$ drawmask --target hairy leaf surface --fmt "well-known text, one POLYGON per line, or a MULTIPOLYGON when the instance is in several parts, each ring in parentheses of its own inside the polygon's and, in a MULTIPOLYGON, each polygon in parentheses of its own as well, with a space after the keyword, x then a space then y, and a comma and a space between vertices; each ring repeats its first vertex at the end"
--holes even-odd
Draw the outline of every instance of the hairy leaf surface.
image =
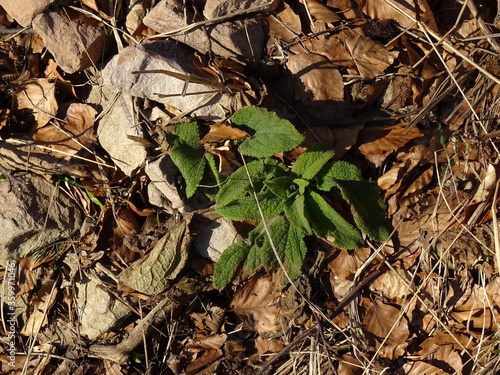
POLYGON ((256 157, 269 157, 277 153, 291 150, 296 147, 304 140, 304 136, 300 134, 288 120, 282 119, 274 112, 270 112, 263 108, 259 108, 252 106, 248 106, 238 111, 233 115, 232 120, 233 125, 240 127, 246 127, 255 131, 251 139, 244 140, 240 146, 240 151, 245 155, 256 157))
MULTIPOLYGON (((253 194, 252 194, 223 206, 216 205, 216 211, 221 215, 233 220, 240 220, 238 221, 247 220, 258 221, 262 219, 257 203, 253 194)), ((270 218, 279 214, 283 211, 283 200, 277 198, 270 190, 257 194, 257 198, 266 219, 270 218)))
POLYGON ((234 243, 224 250, 215 267, 214 272, 214 285, 216 289, 221 289, 225 287, 233 278, 237 269, 238 265, 245 259, 248 253, 249 249, 247 246, 238 243, 234 243))
POLYGON ((334 155, 334 151, 330 149, 326 145, 322 144, 318 144, 310 148, 301 155, 296 161, 292 167, 292 172, 305 179, 309 180, 313 178, 334 155))
POLYGON ((320 195, 315 192, 311 191, 305 194, 305 214, 311 224, 312 229, 316 236, 320 237, 333 236, 335 240, 334 244, 339 247, 347 249, 354 249, 362 247, 363 240, 358 230, 333 209, 320 195))
POLYGON ((186 196, 189 198, 194 194, 204 174, 206 160, 204 157, 204 151, 200 148, 199 141, 199 132, 197 122, 190 122, 176 125, 175 129, 171 134, 172 151, 170 156, 173 162, 178 168, 186 183, 186 196))

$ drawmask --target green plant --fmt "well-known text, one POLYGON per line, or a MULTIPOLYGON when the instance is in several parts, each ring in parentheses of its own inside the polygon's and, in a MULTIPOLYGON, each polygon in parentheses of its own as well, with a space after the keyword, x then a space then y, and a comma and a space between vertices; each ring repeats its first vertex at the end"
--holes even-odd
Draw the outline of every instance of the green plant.
MULTIPOLYGON (((385 241, 389 234, 385 226, 385 207, 380 197, 376 184, 363 178, 359 169, 350 163, 333 160, 334 152, 325 145, 319 144, 306 150, 290 168, 272 157, 276 153, 292 150, 304 140, 291 123, 264 109, 250 106, 235 113, 231 125, 242 128, 252 137, 241 142, 238 149, 242 155, 257 158, 236 170, 223 185, 215 197, 216 211, 223 216, 235 221, 262 221, 259 225, 249 233, 247 242, 240 244, 233 244, 224 251, 215 268, 215 286, 220 289, 230 282, 241 264, 251 270, 264 266, 271 269, 279 266, 278 255, 291 280, 300 276, 302 264, 307 250, 304 239, 308 234, 320 237, 333 237, 336 246, 348 249, 362 248, 364 242, 361 232, 378 241, 385 241)), ((203 176, 206 156, 199 144, 199 135, 196 123, 184 123, 175 130, 171 157, 186 181, 186 189, 188 197, 194 193, 203 176)))

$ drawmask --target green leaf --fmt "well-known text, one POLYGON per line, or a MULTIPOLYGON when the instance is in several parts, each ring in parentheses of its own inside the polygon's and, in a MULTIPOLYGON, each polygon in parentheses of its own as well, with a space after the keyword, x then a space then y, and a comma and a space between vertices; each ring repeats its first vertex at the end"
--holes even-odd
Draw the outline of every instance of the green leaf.
POLYGON ((313 178, 322 168, 334 155, 334 151, 330 149, 326 145, 322 144, 317 144, 306 151, 298 158, 292 167, 292 172, 304 179, 309 180, 313 178))
POLYGON ((305 194, 305 215, 309 220, 313 232, 319 237, 333 236, 335 240, 334 244, 340 248, 351 249, 356 249, 363 246, 363 240, 358 230, 352 224, 347 221, 330 206, 320 195, 313 191, 311 191, 305 194))
POLYGON ((247 256, 249 249, 247 246, 238 243, 234 243, 224 250, 219 259, 215 267, 214 272, 214 284, 215 288, 219 290, 223 288, 232 280, 234 276, 238 266, 247 256))
POLYGON ((383 242, 390 236, 386 224, 386 210, 385 205, 380 196, 380 193, 376 184, 370 181, 345 181, 337 180, 336 184, 340 191, 344 199, 348 200, 351 205, 351 210, 356 224, 360 230, 371 238, 377 241, 383 242))
POLYGON ((248 174, 246 170, 244 166, 235 171, 229 178, 227 182, 222 186, 215 198, 217 206, 223 206, 229 203, 242 198, 251 193, 253 197, 251 185, 248 176, 250 174, 252 181, 257 192, 260 192, 264 186, 264 181, 277 176, 287 173, 287 168, 274 159, 264 159, 262 160, 256 160, 247 164, 248 174))
MULTIPOLYGON (((234 201, 224 206, 216 205, 216 212, 223 216, 232 220, 242 221, 243 220, 250 220, 257 221, 262 220, 254 195, 252 194, 244 197, 236 201, 234 201)), ((278 198, 270 191, 257 193, 257 198, 266 219, 270 218, 279 214, 283 211, 283 200, 278 198)))
POLYGON ((215 177, 217 184, 220 184, 221 182, 221 178, 220 178, 218 169, 216 163, 214 155, 208 152, 207 151, 204 155, 206 160, 207 160, 207 163, 210 170, 215 177))
POLYGON ((294 183, 294 176, 281 176, 264 182, 264 183, 276 196, 282 199, 288 199, 293 195, 297 193, 296 185, 294 183))
POLYGON ((248 106, 236 112, 232 118, 232 124, 241 127, 247 127, 255 131, 251 139, 245 140, 240 144, 240 152, 245 155, 256 157, 269 157, 277 153, 291 150, 296 147, 304 140, 304 136, 300 134, 290 122, 284 119, 279 118, 276 113, 270 112, 263 108, 259 108, 252 106, 248 106))
POLYGON ((170 156, 173 162, 178 168, 186 183, 186 195, 188 199, 194 194, 203 176, 205 168, 206 160, 204 157, 204 150, 201 149, 199 142, 200 140, 198 127, 196 122, 178 124, 170 135, 172 147, 172 151, 170 156))
POLYGON ((290 222, 294 226, 300 231, 307 235, 311 235, 312 233, 311 227, 305 215, 305 195, 299 195, 291 199, 287 200, 284 205, 284 210, 286 217, 290 222))
MULTIPOLYGON (((294 227, 289 225, 288 221, 283 216, 278 216, 269 221, 267 226, 277 253, 281 260, 291 279, 295 279, 301 275, 301 269, 307 250, 304 240, 304 234, 299 231, 294 227)), ((276 258, 276 255, 272 249, 271 242, 262 224, 253 230, 260 233, 255 237, 246 262, 245 264, 249 269, 253 270, 259 266, 264 265, 271 269, 279 267, 279 263, 276 258)))
POLYGON ((385 205, 380 196, 380 193, 376 184, 363 178, 360 169, 353 165, 344 161, 338 161, 331 164, 326 165, 317 177, 320 181, 317 186, 320 190, 330 190, 334 185, 339 189, 343 198, 349 201, 355 222, 362 232, 366 234, 371 238, 377 241, 384 241, 388 238, 389 233, 386 227, 386 210, 385 205))

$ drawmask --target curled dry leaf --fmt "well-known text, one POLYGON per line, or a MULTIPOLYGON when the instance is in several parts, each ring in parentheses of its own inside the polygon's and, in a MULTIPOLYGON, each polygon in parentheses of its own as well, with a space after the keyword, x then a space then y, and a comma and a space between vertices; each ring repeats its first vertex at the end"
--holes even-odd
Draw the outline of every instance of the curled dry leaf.
POLYGON ((97 111, 93 108, 86 104, 78 103, 71 103, 67 109, 64 121, 52 124, 52 123, 37 129, 32 138, 41 143, 49 144, 51 148, 70 154, 75 154, 83 148, 89 148, 95 142, 96 138, 93 130, 95 118, 97 111))
POLYGON ((406 135, 405 133, 407 123, 401 123, 391 126, 383 126, 367 127, 362 130, 359 137, 359 151, 370 161, 375 164, 376 167, 379 167, 391 153, 397 150, 413 139, 422 136, 422 134, 417 127, 412 128, 406 135))
POLYGON ((54 282, 51 282, 44 285, 40 291, 38 291, 38 297, 30 302, 31 303, 33 310, 20 333, 22 335, 32 337, 38 333, 40 329, 48 324, 49 311, 55 303, 58 292, 58 288, 54 286, 54 282))
POLYGON ((301 53, 289 56, 287 67, 294 76, 294 99, 301 101, 305 104, 313 104, 316 102, 328 100, 341 101, 344 99, 344 85, 342 77, 337 68, 325 57, 320 55, 309 53, 301 53))
POLYGON ((480 224, 490 219, 491 219, 491 205, 493 200, 496 184, 498 183, 500 170, 500 165, 496 164, 490 163, 487 168, 482 181, 472 199, 465 209, 464 214, 464 220, 470 225, 480 224))
POLYGON ((269 34, 275 38, 281 40, 290 41, 300 35, 302 31, 301 21, 299 15, 294 12, 290 6, 290 5, 282 1, 279 6, 275 12, 274 11, 274 16, 268 17, 267 21, 269 25, 269 34))
POLYGON ((349 37, 346 41, 347 46, 351 54, 353 60, 359 72, 363 79, 372 79, 377 76, 382 74, 385 70, 388 67, 392 64, 399 53, 396 51, 390 51, 390 47, 386 47, 381 43, 370 38, 360 35, 349 37))
POLYGON ((307 9, 308 14, 309 14, 314 22, 311 26, 316 31, 322 31, 326 29, 326 24, 338 22, 341 20, 340 18, 334 11, 317 0, 304 0, 300 2, 302 2, 307 9))
POLYGON ((204 136, 200 143, 204 145, 208 143, 222 143, 228 140, 241 140, 250 138, 249 134, 244 131, 230 126, 226 124, 214 124, 210 125, 210 129, 208 133, 204 136))
POLYGON ((55 83, 46 78, 41 78, 39 79, 32 79, 20 84, 16 89, 14 98, 17 105, 17 110, 28 110, 34 117, 36 124, 36 126, 41 127, 48 123, 57 114, 58 106, 55 96, 55 83))
POLYGON ((391 4, 387 1, 383 0, 355 0, 358 4, 362 12, 367 15, 372 19, 391 19, 395 20, 404 28, 415 26, 415 22, 413 20, 419 18, 428 27, 433 31, 437 32, 438 28, 433 13, 426 0, 403 0, 391 1, 391 4), (394 7, 390 5, 394 4, 394 7))

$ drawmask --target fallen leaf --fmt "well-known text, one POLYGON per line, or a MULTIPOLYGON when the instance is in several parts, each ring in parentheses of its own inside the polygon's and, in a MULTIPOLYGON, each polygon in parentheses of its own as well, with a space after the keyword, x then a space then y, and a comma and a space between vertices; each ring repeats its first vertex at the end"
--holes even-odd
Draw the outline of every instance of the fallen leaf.
POLYGON ((258 353, 262 355, 262 354, 269 353, 277 353, 281 351, 284 347, 284 345, 282 342, 270 339, 266 339, 261 337, 262 336, 258 336, 255 340, 255 349, 256 347, 258 353))
POLYGON ((93 130, 95 117, 97 115, 97 111, 89 105, 80 103, 72 103, 67 107, 66 115, 64 120, 51 123, 43 127, 39 127, 33 135, 33 139, 41 143, 50 145, 50 149, 54 149, 71 154, 75 154, 83 148, 89 148, 95 142, 96 138, 93 130))
POLYGON ((383 163, 388 156, 412 140, 423 135, 419 130, 418 127, 414 127, 406 134, 406 123, 403 122, 395 125, 387 126, 379 126, 365 127, 360 133, 358 140, 360 144, 358 148, 363 155, 377 167, 383 164, 383 163))
POLYGON ((18 110, 26 110, 33 115, 37 127, 41 127, 47 124, 57 114, 58 106, 55 96, 55 83, 46 78, 41 78, 39 79, 32 79, 22 83, 16 88, 14 95, 16 106, 18 110))
POLYGON ((396 51, 390 51, 390 47, 386 47, 381 43, 370 38, 361 35, 357 35, 346 39, 346 44, 357 67, 359 72, 363 79, 372 79, 377 76, 380 75, 392 64, 399 53, 396 51))
POLYGON ((48 324, 48 318, 50 310, 54 305, 58 292, 58 288, 54 286, 54 282, 51 282, 44 285, 41 290, 38 291, 38 297, 31 300, 31 307, 33 310, 21 331, 20 332, 21 335, 33 337, 35 335, 39 333, 40 329, 48 324))
POLYGON ((151 252, 131 265, 120 274, 118 278, 121 284, 127 287, 148 295, 155 295, 161 293, 167 286, 167 281, 175 278, 184 267, 188 256, 188 250, 191 239, 188 227, 191 218, 182 221, 175 226, 162 238, 157 243, 151 252))
POLYGON ((402 311, 395 306, 383 303, 376 300, 373 302, 367 299, 363 299, 363 304, 366 308, 366 312, 363 318, 364 331, 369 345, 377 350, 383 341, 389 346, 393 344, 398 346, 397 351, 393 353, 393 358, 403 355, 405 347, 409 344, 406 341, 409 335, 408 321, 406 315, 402 315, 402 311))
POLYGON ((299 100, 305 103, 313 103, 319 101, 331 100, 340 101, 344 100, 344 85, 342 77, 337 68, 325 57, 317 54, 307 53, 299 53, 288 57, 287 68, 294 76, 294 99, 299 100))
POLYGON ((282 326, 278 320, 281 314, 280 310, 277 306, 280 298, 279 283, 273 280, 272 276, 268 274, 260 277, 254 277, 246 284, 238 290, 231 304, 233 311, 243 319, 249 327, 253 329, 260 334, 275 333, 281 330, 282 326))
POLYGON ((398 0, 390 3, 384 0, 355 0, 364 14, 368 15, 372 19, 394 19, 404 28, 416 27, 415 23, 412 19, 420 18, 423 23, 433 31, 438 32, 438 28, 433 13, 426 0, 398 0), (418 5, 418 9, 414 8, 417 3, 418 5))
POLYGON ((209 132, 205 135, 201 141, 203 145, 210 143, 222 143, 228 140, 241 140, 250 138, 249 134, 244 131, 230 126, 226 124, 214 124, 210 126, 209 132))

